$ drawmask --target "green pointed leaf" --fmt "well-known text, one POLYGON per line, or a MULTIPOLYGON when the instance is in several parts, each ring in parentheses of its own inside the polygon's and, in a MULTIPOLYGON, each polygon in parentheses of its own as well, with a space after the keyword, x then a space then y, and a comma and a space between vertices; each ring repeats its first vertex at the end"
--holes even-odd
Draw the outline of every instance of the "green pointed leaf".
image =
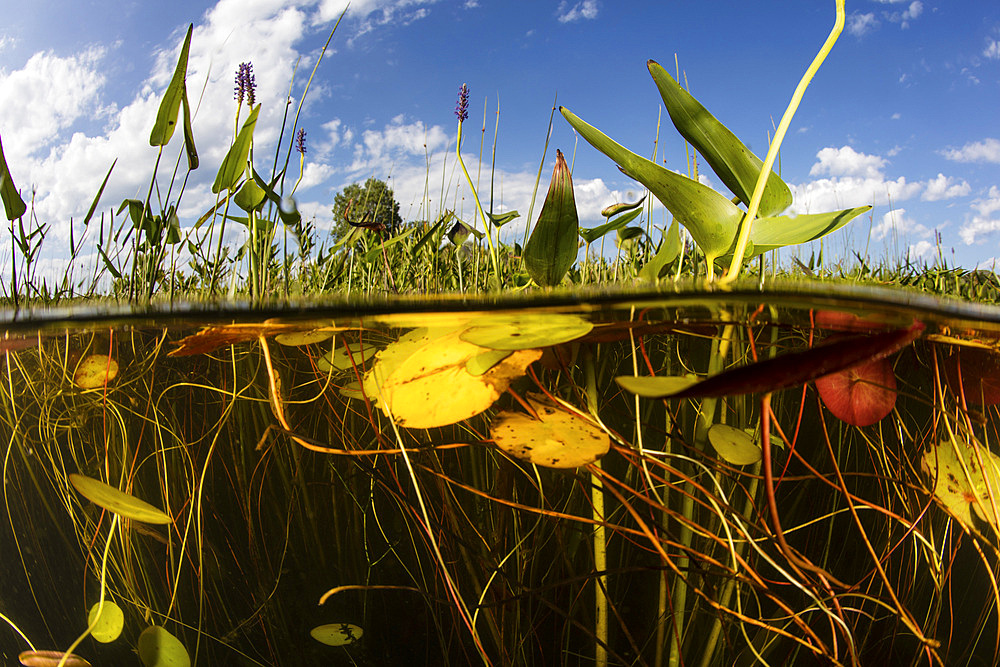
POLYGON ((157 508, 99 480, 73 473, 69 475, 69 481, 79 493, 99 507, 119 515, 124 518, 154 524, 168 524, 173 522, 170 517, 157 508))
POLYGON ((163 146, 167 145, 175 129, 179 110, 185 93, 185 81, 190 43, 194 24, 189 25, 172 79, 161 101, 154 126, 150 136, 149 142, 151 146, 163 146))
POLYGON ((601 212, 601 216, 608 218, 621 213, 635 209, 642 205, 646 198, 645 194, 641 199, 633 203, 617 203, 604 208, 601 212))
POLYGON ((594 228, 579 230, 579 234, 588 245, 599 239, 611 231, 615 231, 625 226, 637 217, 642 211, 637 209, 616 218, 594 228))
POLYGON ((189 102, 185 85, 182 89, 183 132, 184 136, 185 151, 187 156, 189 170, 194 170, 198 168, 200 162, 196 146, 194 141, 189 102))
POLYGON ((176 244, 181 241, 180 222, 174 206, 171 206, 167 214, 166 231, 166 237, 163 242, 172 245, 176 244))
POLYGON ((781 247, 809 242, 820 238, 839 229, 858 216, 870 210, 872 206, 863 206, 844 210, 824 213, 774 217, 756 219, 749 238, 753 245, 752 252, 748 249, 746 254, 747 258, 781 247))
MULTIPOLYGON (((679 132, 702 155, 722 181, 744 203, 748 206, 764 163, 744 145, 734 134, 713 116, 692 96, 686 91, 655 61, 649 60, 647 66, 656 84, 673 123, 679 132)), ((772 171, 768 179, 759 208, 759 215, 765 217, 780 213, 792 203, 792 195, 787 185, 772 171)))
POLYGON ((117 157, 113 162, 106 175, 84 219, 83 223, 86 228, 95 211, 112 172, 117 162, 117 157))
POLYGON ((393 237, 381 243, 374 244, 363 257, 364 261, 368 262, 373 260, 380 256, 385 249, 402 241, 414 233, 419 228, 412 226, 393 237))
POLYGON ((533 280, 540 286, 553 286, 559 284, 576 259, 579 227, 571 175, 561 151, 557 150, 557 158, 547 195, 532 233, 524 249, 523 258, 527 269, 533 280))
POLYGON ((240 181, 247 168, 247 161, 252 141, 253 133, 261 105, 257 104, 252 110, 222 162, 212 187, 212 193, 217 194, 223 190, 232 191, 240 181))
POLYGON ((254 179, 247 179, 237 192, 232 201, 243 210, 249 212, 258 210, 263 204, 266 198, 264 190, 258 186, 254 179))
POLYGON ((11 221, 21 217, 26 212, 26 206, 19 194, 10 174, 3 152, 2 143, 0 143, 0 199, 2 199, 7 219, 11 221))
POLYGON ((657 280, 665 267, 677 259, 681 252, 681 244, 679 232, 679 226, 675 218, 661 240, 660 246, 655 256, 648 261, 639 272, 639 278, 646 280, 653 281, 657 280))
POLYGON ((560 106, 560 111, 575 130, 592 145, 617 163, 623 173, 645 185, 688 230, 696 243, 710 262, 727 251, 735 242, 743 212, 724 196, 688 177, 678 174, 628 150, 576 116, 566 108, 560 106))
POLYGON ((694 375, 686 375, 684 376, 620 376, 615 378, 616 382, 625 390, 642 397, 653 398, 658 398, 675 394, 690 387, 699 381, 699 377, 694 375))
POLYGON ((500 214, 493 214, 489 213, 487 214, 494 226, 498 228, 507 223, 519 217, 519 211, 513 210, 500 214))

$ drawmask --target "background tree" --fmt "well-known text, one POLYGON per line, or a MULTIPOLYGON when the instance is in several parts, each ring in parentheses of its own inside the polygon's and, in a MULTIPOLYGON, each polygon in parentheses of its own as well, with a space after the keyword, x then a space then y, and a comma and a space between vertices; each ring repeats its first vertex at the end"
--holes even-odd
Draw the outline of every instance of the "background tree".
POLYGON ((393 190, 383 181, 372 177, 367 179, 363 185, 356 183, 349 185, 336 195, 332 211, 334 224, 332 234, 335 239, 341 239, 351 228, 347 221, 348 214, 351 222, 386 230, 383 233, 391 236, 397 232, 402 222, 399 212, 399 203, 395 200, 393 190))

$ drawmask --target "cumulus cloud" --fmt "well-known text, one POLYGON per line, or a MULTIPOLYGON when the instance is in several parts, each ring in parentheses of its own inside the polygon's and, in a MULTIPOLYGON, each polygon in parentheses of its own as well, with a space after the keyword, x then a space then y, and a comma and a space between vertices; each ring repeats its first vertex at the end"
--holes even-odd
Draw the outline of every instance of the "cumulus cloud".
POLYGON ((960 229, 959 234, 965 245, 972 245, 982 241, 982 237, 991 235, 995 232, 1000 231, 1000 216, 996 215, 1000 210, 1000 188, 992 186, 986 196, 973 201, 970 207, 972 211, 960 229))
POLYGON ((874 240, 879 241, 888 238, 911 238, 915 236, 919 238, 925 238, 930 236, 933 231, 908 216, 905 207, 891 210, 883 215, 880 221, 872 228, 871 235, 874 240))
POLYGON ((959 182, 952 178, 939 173, 936 178, 932 179, 927 182, 925 191, 921 194, 921 199, 927 201, 936 201, 969 195, 972 189, 969 183, 963 180, 959 182))
POLYGON ((817 154, 818 162, 814 164, 810 170, 810 175, 851 176, 870 178, 879 176, 887 161, 878 156, 859 153, 848 145, 840 148, 828 147, 821 149, 817 154))
POLYGON ((599 8, 597 0, 585 0, 575 3, 571 8, 566 0, 562 0, 559 5, 556 13, 558 21, 562 23, 566 23, 576 21, 582 19, 593 19, 597 18, 599 8))
POLYGON ((1000 140, 993 138, 987 138, 981 141, 967 143, 962 147, 958 149, 946 149, 940 152, 946 159, 961 162, 983 162, 1000 163, 1000 140))
POLYGON ((992 39, 988 39, 987 45, 982 54, 984 57, 992 59, 1000 59, 1000 41, 992 39))

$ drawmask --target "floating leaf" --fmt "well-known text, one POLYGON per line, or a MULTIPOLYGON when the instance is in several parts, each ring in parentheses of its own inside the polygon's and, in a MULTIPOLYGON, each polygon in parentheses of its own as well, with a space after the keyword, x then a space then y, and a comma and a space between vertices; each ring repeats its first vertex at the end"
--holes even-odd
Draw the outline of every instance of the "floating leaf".
POLYGON ((746 431, 724 424, 715 424, 708 430, 708 439, 717 453, 722 459, 734 465, 748 465, 760 461, 762 455, 761 448, 746 431))
POLYGON ((74 374, 74 383, 82 389, 92 389, 104 386, 116 378, 119 370, 118 362, 108 355, 94 354, 83 358, 78 365, 74 374))
POLYGON ((274 341, 286 346, 297 347, 329 341, 335 336, 334 332, 328 330, 314 329, 314 330, 277 334, 274 341))
POLYGON ((362 638, 363 630, 358 626, 353 624, 343 623, 333 623, 318 626, 310 630, 310 635, 316 640, 324 644, 331 646, 342 646, 354 643, 362 638))
POLYGON ((529 274, 539 286, 553 286, 559 284, 576 259, 578 249, 577 244, 579 225, 571 174, 562 152, 556 150, 556 161, 548 191, 535 226, 523 250, 523 258, 529 274))
MULTIPOLYGON (((674 80, 664 68, 651 59, 647 64, 650 73, 656 84, 673 123, 679 132, 709 164, 720 179, 744 204, 748 206, 764 163, 744 145, 738 138, 674 80)), ((760 216, 769 216, 784 210, 793 202, 790 188, 772 171, 768 178, 759 207, 760 216)))
POLYGON ((560 468, 576 468, 593 462, 604 456, 610 448, 610 439, 600 426, 588 419, 561 409, 529 399, 529 402, 538 414, 539 420, 525 413, 506 411, 500 412, 491 426, 491 436, 497 447, 514 457, 543 467, 560 468))
POLYGON ((150 626, 141 633, 138 640, 138 651, 140 659, 145 667, 187 667, 191 664, 189 655, 183 644, 173 635, 161 626, 150 626))
POLYGON ((1000 458, 967 434, 959 432, 955 440, 947 438, 923 453, 921 469, 934 484, 933 495, 966 529, 976 530, 976 523, 972 517, 991 525, 996 532, 1000 532, 993 504, 1000 504, 1000 458))
POLYGON ((95 504, 124 518, 154 524, 168 524, 172 522, 170 517, 157 508, 101 481, 74 473, 69 475, 69 480, 79 493, 95 504))
POLYGON ((587 334, 593 329, 593 323, 579 316, 568 314, 548 313, 546 314, 504 314, 483 316, 474 320, 474 325, 460 334, 463 341, 483 347, 500 350, 514 350, 545 347, 571 341, 587 334))
MULTIPOLYGON (((221 347, 258 339, 262 336, 266 337, 293 333, 318 331, 316 324, 290 323, 267 321, 259 323, 221 325, 204 327, 196 333, 188 336, 177 342, 178 347, 169 352, 167 356, 186 356, 209 353, 221 347)), ((348 328, 331 325, 320 328, 331 336, 336 332, 348 328)))
POLYGON ((339 345, 316 360, 317 369, 324 373, 351 370, 356 366, 361 366, 378 352, 378 348, 371 345, 363 345, 352 342, 346 344, 350 351, 350 357, 343 343, 339 345))
POLYGON ((21 652, 18 657, 20 664, 26 667, 56 667, 61 664, 65 667, 91 667, 91 663, 79 656, 71 653, 67 655, 62 651, 50 650, 32 651, 21 652))
POLYGON ((883 358, 864 363, 845 370, 830 374, 816 379, 815 384, 822 401, 835 417, 847 423, 856 426, 867 426, 876 423, 892 412, 897 396, 896 379, 888 359, 883 358))
POLYGON ((482 375, 492 368, 498 363, 510 356, 511 351, 503 350, 488 350, 469 359, 466 363, 466 369, 471 375, 476 376, 482 375))
POLYGON ((365 376, 364 388, 367 395, 378 399, 378 404, 386 415, 391 416, 401 425, 412 428, 433 428, 456 423, 480 413, 490 407, 515 378, 521 377, 529 365, 541 356, 541 350, 518 350, 480 376, 472 375, 466 368, 467 362, 488 349, 462 340, 456 330, 443 333, 424 330, 411 333, 379 353, 377 362, 365 376))
POLYGON ((620 376, 615 378, 616 382, 625 390, 640 396, 650 398, 658 398, 673 395, 686 389, 699 382, 700 378, 695 375, 685 375, 683 376, 620 376))
POLYGON ((120 635, 124 626, 124 614, 120 607, 110 600, 105 600, 102 607, 101 602, 93 605, 88 615, 88 626, 92 628, 91 633, 95 640, 102 643, 109 643, 115 641, 120 635), (100 609, 100 617, 97 616, 100 609))

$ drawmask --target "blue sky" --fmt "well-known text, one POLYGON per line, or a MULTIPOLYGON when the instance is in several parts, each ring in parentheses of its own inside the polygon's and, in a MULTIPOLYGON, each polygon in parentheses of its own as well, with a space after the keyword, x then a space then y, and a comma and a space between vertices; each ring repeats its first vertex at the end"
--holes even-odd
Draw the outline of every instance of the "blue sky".
MULTIPOLYGON (((350 7, 316 76, 299 123, 307 132, 306 170, 296 195, 301 210, 327 229, 333 197, 344 185, 373 176, 390 180, 405 219, 433 218, 443 204, 469 219, 473 209, 454 159, 456 93, 463 81, 471 90, 471 113, 464 130, 463 154, 475 178, 481 138, 485 138, 481 196, 489 200, 489 156, 499 107, 494 209, 527 212, 554 99, 627 147, 651 155, 662 104, 644 63, 651 57, 673 72, 675 55, 691 92, 760 156, 799 79, 833 25, 834 1, 614 2, 607 0, 355 0, 350 7)), ((345 4, 342 0, 244 0, 149 2, 110 0, 36 0, 28 10, 6 13, 0 32, 0 135, 11 171, 26 200, 34 189, 36 215, 52 226, 44 260, 56 269, 65 250, 70 217, 82 219, 112 159, 120 159, 102 200, 107 210, 127 197, 144 197, 155 158, 147 138, 188 22, 195 24, 187 86, 195 98, 204 91, 193 126, 203 166, 193 174, 181 207, 182 223, 188 226, 215 201, 209 188, 234 131, 233 76, 240 62, 253 62, 262 110, 254 140, 258 163, 273 153, 294 64, 301 57, 291 96, 296 104, 320 48, 345 4)), ((874 203, 872 215, 858 219, 828 245, 829 253, 932 258, 937 230, 947 258, 969 268, 990 263, 1000 252, 1000 2, 847 0, 848 27, 811 86, 781 150, 781 174, 794 190, 793 212, 814 212, 874 203)), ((533 217, 537 216, 558 147, 572 160, 581 225, 596 226, 602 206, 642 193, 608 159, 580 140, 557 113, 533 217)), ((664 113, 660 123, 659 156, 669 168, 687 173, 685 147, 664 113)), ((180 149, 179 135, 169 147, 170 164, 180 149)), ((653 213, 656 225, 666 222, 662 209, 653 213)), ((722 188, 706 168, 709 184, 722 188)))

